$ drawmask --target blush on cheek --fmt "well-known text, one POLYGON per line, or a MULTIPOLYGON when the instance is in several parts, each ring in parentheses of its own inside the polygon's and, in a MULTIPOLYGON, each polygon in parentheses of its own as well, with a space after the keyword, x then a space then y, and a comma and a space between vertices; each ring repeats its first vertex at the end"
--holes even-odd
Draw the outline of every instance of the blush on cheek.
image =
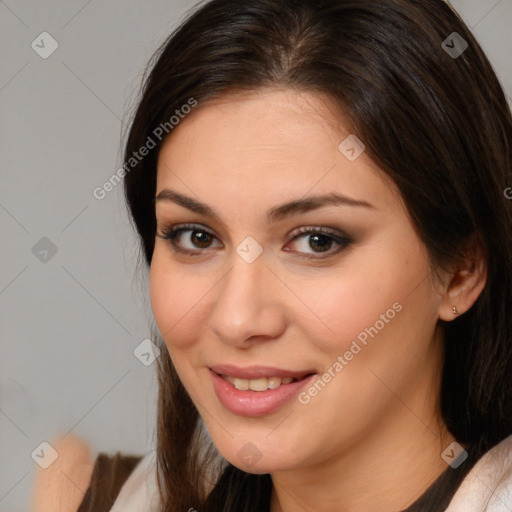
MULTIPOLYGON (((326 307, 322 319, 337 335, 322 338, 330 353, 342 356, 342 364, 355 360, 362 362, 375 351, 370 348, 376 345, 388 345, 391 338, 400 324, 402 306, 398 301, 391 298, 400 295, 380 292, 375 285, 369 286, 349 288, 353 290, 364 290, 359 293, 332 293, 332 307, 326 307)), ((314 335, 311 339, 315 339, 314 335)))
POLYGON ((154 279, 150 285, 150 297, 153 314, 156 324, 167 346, 174 346, 180 348, 184 348, 195 343, 200 336, 200 326, 205 324, 199 318, 201 311, 200 297, 181 288, 164 281, 154 279))

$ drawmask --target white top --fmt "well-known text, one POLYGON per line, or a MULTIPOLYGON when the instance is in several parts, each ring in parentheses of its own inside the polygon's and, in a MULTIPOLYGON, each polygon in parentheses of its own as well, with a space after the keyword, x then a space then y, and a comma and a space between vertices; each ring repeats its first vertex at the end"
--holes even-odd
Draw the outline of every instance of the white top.
POLYGON ((156 451, 153 450, 148 454, 139 462, 122 487, 120 492, 110 512, 158 512, 159 495, 156 477, 156 451))
MULTIPOLYGON (((480 458, 462 482, 445 512, 512 512, 512 434, 495 446, 480 458)), ((156 477, 156 452, 152 451, 141 460, 123 486, 119 495, 110 512, 157 512, 159 498, 156 477)))
POLYGON ((460 485, 445 512, 478 512, 482 511, 489 512, 512 512, 512 435, 499 443, 481 457, 460 485))

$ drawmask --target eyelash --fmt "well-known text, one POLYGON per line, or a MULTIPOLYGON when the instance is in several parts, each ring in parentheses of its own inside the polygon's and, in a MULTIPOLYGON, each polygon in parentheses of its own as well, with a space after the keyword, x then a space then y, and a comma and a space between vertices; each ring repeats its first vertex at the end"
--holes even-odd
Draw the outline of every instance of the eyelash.
MULTIPOLYGON (((339 245, 339 248, 333 252, 328 250, 323 252, 315 253, 311 253, 307 256, 301 256, 306 259, 324 259, 333 256, 348 247, 353 242, 348 236, 324 227, 302 227, 297 230, 291 240, 294 241, 302 236, 309 235, 319 235, 324 236, 333 242, 339 245), (327 256, 315 256, 312 254, 327 254, 327 256)), ((169 241, 174 251, 186 254, 193 257, 200 256, 204 251, 202 248, 197 251, 193 251, 179 247, 175 240, 178 235, 182 232, 191 231, 203 232, 215 238, 215 235, 210 231, 197 224, 178 224, 164 228, 161 235, 157 234, 156 236, 169 241)), ((301 254, 305 254, 298 251, 290 251, 301 254)))

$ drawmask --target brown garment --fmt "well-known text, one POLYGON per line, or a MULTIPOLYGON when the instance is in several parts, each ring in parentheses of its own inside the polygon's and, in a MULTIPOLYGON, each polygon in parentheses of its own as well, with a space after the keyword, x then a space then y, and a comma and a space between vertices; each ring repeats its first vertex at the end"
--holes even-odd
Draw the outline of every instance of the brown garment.
POLYGON ((142 458, 142 456, 123 455, 118 451, 114 456, 110 456, 104 453, 100 453, 96 458, 90 483, 83 500, 78 508, 77 512, 108 512, 113 505, 123 485, 142 458))

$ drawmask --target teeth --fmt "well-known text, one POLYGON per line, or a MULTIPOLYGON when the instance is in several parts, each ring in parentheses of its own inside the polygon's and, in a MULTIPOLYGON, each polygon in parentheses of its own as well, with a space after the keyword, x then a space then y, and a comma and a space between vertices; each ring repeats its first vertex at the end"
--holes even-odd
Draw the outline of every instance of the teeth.
POLYGON ((268 389, 274 389, 278 387, 282 384, 288 384, 297 380, 297 379, 289 377, 284 378, 276 377, 252 379, 247 379, 235 378, 231 376, 223 375, 221 376, 233 385, 239 390, 264 391, 268 389))
POLYGON ((244 386, 247 382, 247 388, 252 390, 253 391, 264 391, 268 389, 268 382, 267 378, 260 378, 258 379, 244 380, 243 384, 244 386))
POLYGON ((267 379, 267 384, 269 389, 274 389, 280 386, 283 382, 281 378, 277 377, 272 377, 267 379))
POLYGON ((250 381, 245 379, 242 379, 234 378, 234 385, 237 389, 242 390, 248 390, 250 385, 250 381))

